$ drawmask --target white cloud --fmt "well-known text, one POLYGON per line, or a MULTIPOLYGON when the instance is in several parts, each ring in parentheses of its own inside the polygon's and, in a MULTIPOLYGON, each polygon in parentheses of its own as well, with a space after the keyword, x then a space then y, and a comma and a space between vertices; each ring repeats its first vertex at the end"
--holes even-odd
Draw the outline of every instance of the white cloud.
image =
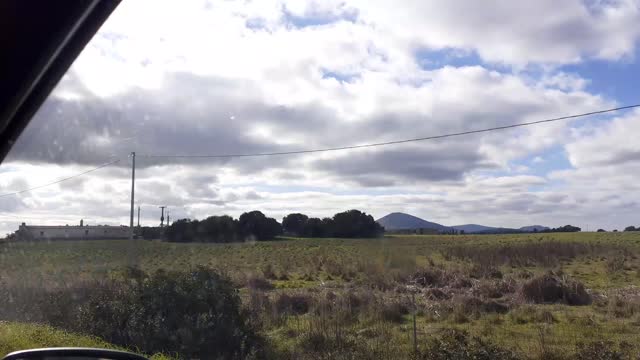
POLYGON ((568 156, 573 166, 582 168, 584 167, 613 166, 625 169, 627 164, 640 164, 640 144, 637 140, 637 134, 640 133, 640 111, 636 110, 618 118, 612 120, 605 125, 592 128, 590 134, 585 134, 575 141, 567 145, 568 156))
POLYGON ((413 45, 436 49, 459 48, 474 50, 486 61, 520 66, 539 63, 556 64, 578 62, 586 58, 618 59, 632 54, 640 32, 636 25, 640 19, 639 2, 632 0, 584 2, 580 0, 572 0, 559 2, 550 0, 522 2, 508 1, 470 2, 462 0, 446 1, 407 1, 400 5, 394 2, 361 0, 358 7, 363 18, 377 24, 413 45))

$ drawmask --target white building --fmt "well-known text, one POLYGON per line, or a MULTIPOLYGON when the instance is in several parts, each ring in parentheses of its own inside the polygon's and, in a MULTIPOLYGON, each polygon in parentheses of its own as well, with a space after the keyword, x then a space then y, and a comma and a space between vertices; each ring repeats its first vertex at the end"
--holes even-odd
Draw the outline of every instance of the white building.
POLYGON ((29 225, 22 223, 19 228, 16 234, 18 240, 85 240, 108 239, 128 239, 130 235, 129 227, 125 226, 109 226, 105 225, 89 226, 51 226, 29 225))

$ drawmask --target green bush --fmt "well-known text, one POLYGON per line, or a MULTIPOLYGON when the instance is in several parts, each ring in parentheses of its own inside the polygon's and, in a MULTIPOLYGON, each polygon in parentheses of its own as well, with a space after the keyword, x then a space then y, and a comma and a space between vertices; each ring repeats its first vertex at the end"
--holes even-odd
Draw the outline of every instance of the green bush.
POLYGON ((240 298, 229 280, 210 269, 199 268, 190 272, 171 272, 159 271, 150 275, 137 271, 129 271, 123 279, 113 281, 107 286, 95 291, 87 303, 81 307, 79 317, 82 331, 98 336, 112 343, 128 347, 135 347, 146 353, 160 352, 177 354, 182 358, 243 358, 259 352, 261 340, 250 327, 246 315, 240 311, 240 298))

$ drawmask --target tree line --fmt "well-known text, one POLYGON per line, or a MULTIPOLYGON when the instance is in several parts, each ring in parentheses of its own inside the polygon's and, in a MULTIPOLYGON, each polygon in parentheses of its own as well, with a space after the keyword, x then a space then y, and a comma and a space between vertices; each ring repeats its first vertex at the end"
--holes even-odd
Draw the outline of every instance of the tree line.
POLYGON ((298 213, 290 214, 284 217, 282 223, 284 235, 300 237, 313 237, 360 238, 370 238, 382 236, 384 232, 384 227, 377 223, 372 216, 358 210, 351 210, 335 214, 332 218, 311 218, 304 214, 298 213))
MULTIPOLYGON (((556 228, 552 228, 539 231, 539 232, 546 233, 567 232, 580 232, 582 228, 570 225, 566 225, 561 227, 556 228)), ((534 232, 538 232, 537 229, 534 229, 534 232)))
POLYGON ((165 229, 165 238, 172 242, 195 242, 224 243, 250 241, 262 241, 271 240, 281 235, 285 235, 301 237, 316 237, 367 238, 381 236, 384 232, 384 228, 375 221, 372 216, 357 210, 350 210, 345 212, 337 213, 331 218, 310 218, 302 213, 290 214, 284 217, 282 224, 258 211, 244 212, 237 220, 228 215, 212 216, 202 220, 181 219, 174 222, 165 229))

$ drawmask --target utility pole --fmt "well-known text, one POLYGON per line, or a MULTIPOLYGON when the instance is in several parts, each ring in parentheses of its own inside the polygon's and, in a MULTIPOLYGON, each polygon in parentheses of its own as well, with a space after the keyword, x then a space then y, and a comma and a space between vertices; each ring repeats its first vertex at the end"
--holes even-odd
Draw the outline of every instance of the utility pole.
POLYGON ((132 164, 132 173, 131 194, 131 200, 130 221, 130 239, 134 239, 134 200, 135 178, 135 152, 131 152, 132 164))
POLYGON ((167 207, 167 223, 166 221, 167 226, 170 226, 170 219, 169 210, 167 207))
POLYGON ((140 206, 138 206, 138 212, 137 223, 137 227, 140 227, 140 206))
POLYGON ((161 208, 161 220, 160 227, 163 227, 164 225, 164 208, 165 210, 166 206, 161 206, 158 208, 161 208))

